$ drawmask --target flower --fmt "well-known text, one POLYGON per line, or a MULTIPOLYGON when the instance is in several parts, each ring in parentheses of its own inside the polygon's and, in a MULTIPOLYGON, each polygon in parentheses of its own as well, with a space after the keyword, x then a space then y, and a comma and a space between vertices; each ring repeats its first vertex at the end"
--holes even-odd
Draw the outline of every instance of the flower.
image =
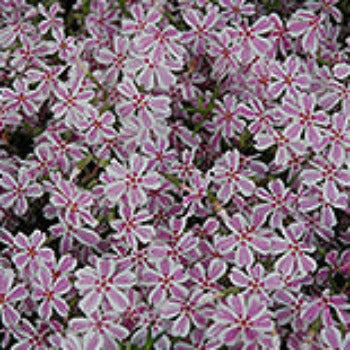
POLYGON ((39 184, 33 182, 29 176, 27 171, 25 168, 21 168, 18 172, 18 179, 16 180, 11 174, 4 172, 0 170, 0 185, 6 192, 0 194, 0 206, 7 208, 14 207, 14 211, 16 215, 21 215, 25 214, 28 210, 28 206, 27 197, 36 198, 41 197, 43 193, 42 188, 39 184))
POLYGON ((245 0, 220 0, 219 2, 221 6, 225 7, 225 11, 223 12, 223 16, 228 18, 226 19, 231 20, 235 23, 239 23, 242 20, 243 16, 252 16, 255 12, 255 5, 248 3, 247 4, 245 0))
POLYGON ((97 53, 96 59, 98 62, 107 66, 105 73, 105 78, 108 83, 113 83, 117 82, 121 72, 125 69, 128 56, 129 52, 129 43, 128 39, 116 35, 113 38, 113 51, 108 48, 104 47, 100 50, 97 53))
POLYGON ((287 324, 291 324, 295 330, 305 328, 305 322, 301 316, 301 312, 307 302, 305 297, 301 292, 296 295, 292 293, 287 290, 279 290, 275 293, 274 298, 282 307, 277 310, 276 315, 279 324, 283 325, 287 324))
POLYGON ((220 18, 218 12, 218 8, 215 6, 207 6, 207 12, 204 17, 201 12, 196 10, 190 9, 183 14, 183 18, 187 25, 191 28, 190 31, 183 33, 181 37, 181 41, 187 44, 191 44, 192 50, 196 53, 203 54, 207 48, 207 44, 210 38, 216 40, 213 32, 220 18))
POLYGON ((240 118, 240 108, 237 104, 235 97, 230 94, 226 94, 223 98, 223 103, 219 101, 216 102, 217 108, 214 109, 215 117, 213 122, 216 131, 222 130, 223 135, 227 140, 231 138, 235 135, 239 133, 243 132, 246 122, 240 118))
POLYGON ((26 271, 30 275, 36 273, 44 263, 48 261, 52 261, 54 254, 53 250, 46 247, 42 247, 46 239, 46 234, 38 230, 34 230, 30 237, 25 236, 21 231, 15 237, 14 243, 17 250, 13 256, 12 259, 14 263, 18 269, 26 271))
POLYGON ((135 49, 139 54, 143 54, 147 57, 151 57, 156 62, 163 61, 166 57, 170 62, 167 70, 171 70, 173 65, 177 60, 179 70, 183 65, 182 61, 186 51, 180 41, 180 33, 174 26, 169 25, 162 29, 159 28, 153 23, 148 25, 144 33, 135 39, 135 49))
POLYGON ((238 286, 244 289, 242 295, 257 295, 268 305, 272 304, 271 297, 272 292, 282 287, 282 281, 279 273, 276 272, 266 273, 266 271, 262 265, 258 263, 257 265, 247 267, 247 273, 243 273, 239 268, 233 267, 231 268, 229 277, 234 286, 238 286))
POLYGON ((233 194, 236 193, 235 189, 238 189, 243 195, 247 196, 251 196, 255 189, 255 183, 248 178, 244 169, 240 164, 240 153, 236 148, 233 152, 229 151, 224 154, 216 163, 213 169, 213 181, 219 183, 220 187, 218 193, 218 198, 224 201, 224 203, 228 202, 233 194))
POLYGON ((256 215, 265 219, 271 214, 270 219, 270 227, 283 229, 283 218, 288 214, 293 214, 293 204, 295 200, 295 196, 292 192, 290 188, 286 188, 282 180, 278 179, 268 183, 268 187, 271 193, 269 193, 266 189, 262 188, 258 188, 255 193, 257 197, 267 203, 259 204, 253 208, 256 215))
POLYGON ((101 176, 102 181, 106 183, 105 192, 108 198, 113 203, 117 203, 123 194, 127 194, 130 205, 134 207, 137 206, 142 206, 147 200, 145 189, 156 189, 160 184, 159 177, 156 173, 152 172, 145 173, 147 163, 144 157, 134 154, 129 159, 130 168, 127 168, 114 159, 112 159, 111 164, 106 169, 106 173, 101 176))
POLYGON ((39 271, 38 276, 34 285, 33 296, 34 300, 42 300, 42 301, 38 309, 38 312, 41 318, 45 320, 50 320, 52 313, 52 308, 54 308, 61 317, 67 316, 68 311, 69 307, 65 300, 63 299, 63 295, 68 293, 71 288, 71 284, 67 278, 62 276, 56 279, 54 278, 53 274, 48 271, 45 267, 41 267, 39 271))
POLYGON ((304 233, 304 227, 302 224, 294 223, 283 229, 282 228, 283 239, 275 237, 272 241, 272 251, 274 254, 278 254, 282 253, 282 257, 278 258, 275 264, 276 269, 284 274, 290 274, 297 271, 304 275, 315 270, 317 266, 316 261, 305 253, 312 253, 315 248, 303 242, 302 237, 304 233))
POLYGON ((225 273, 227 268, 227 264, 219 259, 214 258, 210 262, 208 267, 206 267, 201 263, 197 263, 189 272, 190 277, 191 275, 191 279, 195 284, 195 289, 202 291, 214 291, 221 290, 222 286, 217 282, 225 273))
POLYGON ((152 225, 145 224, 145 222, 150 221, 153 217, 145 210, 141 210, 135 213, 135 209, 130 207, 126 205, 122 205, 119 211, 121 218, 110 222, 111 227, 117 232, 113 234, 113 238, 120 239, 125 239, 132 248, 136 250, 139 241, 145 244, 151 241, 151 240, 155 235, 155 231, 152 225))
POLYGON ((2 322, 6 327, 10 327, 18 322, 20 318, 19 312, 14 308, 14 304, 19 301, 24 299, 27 295, 27 292, 23 284, 14 284, 15 280, 15 272, 11 269, 6 269, 2 268, 0 274, 0 311, 2 315, 2 322))
POLYGON ((274 98, 278 98, 284 91, 286 97, 294 98, 298 98, 300 91, 309 88, 309 79, 308 75, 300 72, 302 67, 299 60, 295 57, 289 55, 283 65, 276 62, 272 64, 270 68, 272 75, 272 77, 276 79, 269 87, 269 91, 274 98))
POLYGON ((324 13, 316 14, 311 11, 301 9, 296 11, 294 15, 287 25, 290 35, 297 37, 301 35, 303 48, 307 52, 316 53, 316 51, 319 46, 319 41, 325 34, 322 23, 325 19, 324 13))
POLYGON ((72 79, 70 80, 70 84, 64 84, 60 82, 56 87, 54 91, 57 101, 52 108, 54 115, 54 119, 60 119, 64 116, 64 120, 67 127, 74 126, 78 128, 82 127, 82 122, 85 118, 84 114, 87 112, 88 101, 94 97, 94 92, 90 90, 82 88, 82 85, 84 77, 81 75, 76 76, 72 76, 72 79))
POLYGON ((128 116, 135 115, 139 116, 144 126, 149 127, 156 122, 155 118, 167 118, 170 114, 170 110, 169 106, 170 102, 169 98, 161 95, 155 96, 139 92, 136 87, 132 79, 126 76, 118 86, 118 90, 123 97, 123 101, 117 106, 117 113, 121 115, 122 118, 127 118, 128 116))
POLYGON ((237 296, 230 295, 219 305, 214 315, 214 323, 208 330, 210 337, 219 337, 222 344, 229 345, 237 345, 241 340, 248 344, 252 343, 257 340, 270 338, 270 333, 273 329, 273 323, 271 319, 272 316, 271 312, 267 311, 266 306, 255 295, 248 298, 243 296, 242 294, 235 295, 237 296))
POLYGON ((285 131, 285 135, 288 137, 300 139, 303 131, 305 131, 305 138, 308 144, 313 145, 311 146, 316 147, 321 143, 322 137, 321 126, 326 126, 330 118, 321 110, 315 111, 316 105, 316 95, 305 93, 299 95, 298 104, 293 100, 285 98, 284 103, 282 108, 285 115, 292 118, 290 123, 285 131))
POLYGON ((83 339, 84 349, 102 349, 108 346, 114 348, 118 347, 116 340, 120 341, 128 336, 129 333, 127 329, 120 324, 118 319, 115 314, 111 312, 102 314, 94 311, 85 318, 74 318, 70 320, 69 327, 75 332, 83 335, 83 339))
POLYGON ((156 305, 163 302, 167 299, 169 294, 172 296, 178 296, 180 297, 189 293, 183 284, 189 277, 184 273, 182 265, 174 262, 168 258, 164 258, 157 264, 155 269, 145 268, 142 277, 144 285, 150 287, 150 292, 148 295, 148 299, 151 304, 156 305))
POLYGON ((39 27, 40 31, 44 34, 50 30, 52 31, 59 28, 63 27, 63 19, 61 18, 56 17, 57 14, 62 12, 62 10, 59 3, 53 3, 50 8, 48 12, 45 7, 41 4, 37 5, 41 15, 46 18, 44 20, 40 22, 39 27))
POLYGON ((177 78, 172 71, 176 72, 181 70, 182 66, 181 64, 175 61, 170 61, 167 57, 163 57, 150 59, 148 54, 146 55, 134 55, 134 57, 129 59, 126 71, 136 72, 137 76, 135 81, 147 91, 154 89, 156 86, 162 90, 167 91, 170 87, 175 85, 177 78))
POLYGON ((9 111, 16 111, 23 110, 26 114, 30 115, 38 111, 38 105, 37 101, 40 96, 39 90, 31 90, 27 88, 28 83, 22 79, 17 79, 13 84, 15 91, 9 88, 0 88, 0 100, 4 101, 8 101, 9 103, 7 107, 9 111))
POLYGON ((320 316, 323 324, 326 328, 335 325, 334 317, 331 310, 334 310, 337 317, 342 322, 346 322, 347 316, 346 310, 349 310, 349 306, 347 303, 347 296, 339 294, 337 295, 329 295, 329 290, 325 290, 321 295, 317 297, 313 297, 309 302, 304 305, 301 312, 301 317, 309 324, 313 322, 320 316))
POLYGON ((234 28, 229 30, 229 32, 232 38, 238 41, 237 45, 238 44, 241 48, 239 58, 241 62, 249 62, 253 58, 254 54, 264 55, 268 51, 270 47, 270 43, 268 39, 262 37, 261 35, 267 33, 271 28, 271 23, 268 18, 269 17, 262 16, 250 27, 246 18, 244 18, 241 23, 236 23, 234 28))
POLYGON ((347 119, 345 114, 341 113, 336 113, 333 117, 333 122, 330 126, 326 128, 324 138, 324 143, 330 146, 330 150, 329 157, 330 161, 340 167, 345 163, 346 159, 346 153, 350 146, 350 139, 349 135, 350 127, 346 122, 347 119))
POLYGON ((90 214, 90 208, 93 203, 93 198, 91 194, 78 188, 72 183, 63 179, 59 173, 51 174, 51 179, 54 185, 50 185, 52 192, 51 191, 50 201, 54 207, 58 208, 63 212, 58 215, 66 220, 66 223, 79 228, 85 223, 93 227, 97 226, 97 220, 90 214))
POLYGON ((331 349, 342 349, 347 350, 350 346, 350 335, 348 334, 346 335, 344 340, 342 340, 342 337, 340 331, 334 326, 330 326, 332 327, 327 327, 322 330, 321 335, 322 339, 325 343, 325 346, 328 346, 330 350, 331 349))
POLYGON ((134 277, 131 271, 117 272, 115 262, 110 259, 104 258, 96 259, 95 267, 86 266, 83 268, 76 271, 76 275, 77 279, 74 286, 78 289, 79 293, 83 298, 79 301, 79 306, 86 315, 90 315, 98 310, 103 301, 107 301, 114 310, 118 312, 124 311, 128 305, 128 299, 122 289, 132 286, 134 277))
POLYGON ((178 295, 171 298, 163 304, 162 304, 160 312, 160 316, 166 319, 172 319, 171 333, 173 336, 177 336, 186 337, 190 331, 191 323, 195 325, 198 328, 203 328, 206 324, 206 319, 203 313, 203 306, 209 301, 206 295, 199 291, 195 291, 188 296, 184 295, 178 295))
POLYGON ((254 262, 254 257, 253 252, 257 252, 266 256, 270 251, 270 243, 268 239, 268 230, 260 228, 264 223, 264 218, 256 213, 255 211, 250 223, 242 214, 236 214, 232 216, 232 218, 225 220, 225 225, 231 230, 231 234, 223 238, 222 243, 225 242, 227 249, 236 248, 235 255, 235 262, 238 267, 251 266, 254 262))
POLYGON ((349 186, 350 182, 350 176, 349 171, 344 169, 338 165, 329 162, 324 159, 319 157, 317 158, 315 157, 311 164, 313 168, 309 169, 304 169, 301 174, 302 181, 308 186, 310 186, 318 184, 323 192, 323 196, 332 204, 336 205, 340 195, 339 186, 349 186))
POLYGON ((112 113, 108 111, 100 115, 98 111, 94 108, 90 108, 87 114, 88 116, 88 120, 84 121, 82 125, 81 124, 82 128, 86 130, 85 136, 87 141, 91 145, 100 144, 107 139, 112 139, 116 136, 116 131, 113 126, 115 122, 115 117, 112 113))

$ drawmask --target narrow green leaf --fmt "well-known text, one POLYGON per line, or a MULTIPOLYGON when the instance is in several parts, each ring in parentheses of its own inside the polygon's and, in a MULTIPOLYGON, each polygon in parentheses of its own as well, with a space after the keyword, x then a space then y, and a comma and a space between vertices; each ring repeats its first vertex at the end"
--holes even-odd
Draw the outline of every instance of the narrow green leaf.
POLYGON ((129 18, 133 18, 131 14, 128 10, 126 6, 126 0, 117 0, 121 10, 124 15, 129 18))

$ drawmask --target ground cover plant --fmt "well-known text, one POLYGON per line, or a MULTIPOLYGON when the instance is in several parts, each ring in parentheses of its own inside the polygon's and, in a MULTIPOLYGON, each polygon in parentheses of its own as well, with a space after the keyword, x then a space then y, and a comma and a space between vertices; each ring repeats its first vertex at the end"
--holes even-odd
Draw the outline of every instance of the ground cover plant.
POLYGON ((303 350, 350 349, 350 213, 349 200, 350 178, 350 3, 346 0, 177 0, 89 0, 68 1, 0 0, 0 337, 2 349, 27 350, 207 349, 258 350, 297 349, 303 350))

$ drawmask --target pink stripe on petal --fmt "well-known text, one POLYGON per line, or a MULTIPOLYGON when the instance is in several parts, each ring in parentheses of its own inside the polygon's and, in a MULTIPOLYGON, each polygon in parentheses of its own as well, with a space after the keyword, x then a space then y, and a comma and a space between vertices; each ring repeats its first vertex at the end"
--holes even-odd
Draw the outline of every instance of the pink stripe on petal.
POLYGON ((288 253, 287 253, 278 260, 276 264, 276 269, 282 272, 287 275, 289 275, 292 273, 293 269, 294 260, 290 254, 288 253))
POLYGON ((239 177, 238 186, 242 193, 246 196, 250 196, 253 192, 255 190, 255 186, 254 182, 243 177, 239 177))
POLYGON ((90 332, 92 333, 88 333, 86 337, 84 337, 84 341, 86 348, 86 350, 93 350, 100 349, 100 347, 102 343, 101 338, 98 333, 94 332, 90 332))
POLYGON ((67 303, 61 298, 56 296, 56 297, 53 298, 53 302, 55 306, 55 308, 59 315, 63 317, 67 316, 69 309, 69 307, 67 303))
POLYGON ((224 342, 228 345, 232 345, 236 344, 237 340, 238 337, 241 331, 239 328, 231 328, 225 332, 223 338, 224 342))
POLYGON ((75 238, 81 242, 81 243, 89 245, 94 245, 99 242, 100 238, 98 234, 91 230, 85 229, 77 229, 75 233, 74 234, 75 238))
POLYGON ((29 260, 29 258, 27 254, 25 253, 18 253, 20 254, 16 254, 12 259, 16 265, 20 268, 24 268, 23 267, 29 260))
POLYGON ((11 306, 12 305, 6 304, 2 311, 3 315, 2 317, 4 324, 4 325, 10 327, 12 324, 12 326, 19 321, 20 315, 19 317, 19 313, 11 306))
POLYGON ((12 207, 15 202, 17 198, 15 192, 11 192, 9 193, 5 193, 0 195, 0 206, 4 208, 8 208, 12 207))
POLYGON ((149 295, 148 300, 149 298, 150 303, 154 304, 152 305, 156 305, 159 303, 164 301, 166 297, 165 291, 159 286, 154 288, 149 295))
POLYGON ((300 261, 302 265, 303 270, 307 272, 311 272, 315 270, 317 265, 316 266, 316 262, 310 257, 304 254, 300 257, 300 261))
POLYGON ((111 184, 106 186, 106 193, 109 199, 115 202, 116 202, 125 191, 126 187, 124 183, 120 183, 113 183, 111 184))
POLYGON ((38 256, 43 259, 48 261, 53 259, 54 255, 54 253, 52 249, 48 248, 43 248, 38 251, 38 256))
POLYGON ((19 300, 24 298, 27 294, 27 292, 24 286, 22 285, 15 287, 7 296, 7 300, 10 301, 19 300))
POLYGON ((108 291, 109 292, 105 295, 107 296, 108 300, 113 308, 118 311, 122 311, 125 310, 129 303, 127 297, 121 292, 117 289, 113 287, 108 291))
POLYGON ((305 319, 308 323, 312 323, 318 317, 321 307, 321 306, 316 303, 311 303, 313 304, 308 304, 305 309, 301 312, 301 317, 305 319))
POLYGON ((335 182, 327 179, 325 183, 323 189, 325 190, 323 191, 325 198, 327 198, 330 202, 336 201, 339 196, 339 192, 336 185, 335 186, 335 182))
POLYGON ((244 266, 250 266, 253 262, 253 256, 251 250, 245 245, 241 245, 238 249, 236 253, 236 259, 237 265, 241 267, 244 266))
POLYGON ((50 303, 47 298, 40 304, 38 311, 39 314, 41 318, 42 318, 45 320, 49 319, 52 313, 52 311, 50 303))
POLYGON ((0 186, 6 189, 13 189, 17 187, 17 184, 14 178, 9 174, 2 172, 0 172, 1 177, 0 180, 0 186))
POLYGON ((15 238, 15 244, 19 247, 23 249, 27 249, 29 247, 28 238, 28 237, 23 234, 21 232, 17 234, 15 238))
POLYGON ((229 277, 231 281, 234 285, 242 286, 243 287, 248 286, 250 279, 242 272, 238 269, 233 267, 229 276, 229 277))
POLYGON ((180 336, 184 337, 188 335, 190 328, 190 323, 189 319, 187 315, 182 315, 178 318, 177 318, 173 324, 172 329, 172 334, 175 336, 180 336))
POLYGON ((309 27, 309 24, 306 22, 296 21, 292 21, 294 22, 289 23, 288 28, 288 30, 294 33, 299 33, 303 31, 309 27))
POLYGON ((64 277, 65 278, 61 278, 57 281, 56 282, 54 288, 54 292, 60 294, 66 293, 70 290, 71 286, 71 284, 68 280, 68 279, 64 277))
POLYGON ((82 310, 87 314, 90 314, 97 310, 98 307, 102 301, 102 295, 94 291, 90 291, 80 302, 79 305, 82 310))
POLYGON ((83 332, 87 330, 91 327, 91 322, 88 320, 84 318, 75 318, 71 320, 70 319, 69 325, 71 329, 77 332, 83 332))

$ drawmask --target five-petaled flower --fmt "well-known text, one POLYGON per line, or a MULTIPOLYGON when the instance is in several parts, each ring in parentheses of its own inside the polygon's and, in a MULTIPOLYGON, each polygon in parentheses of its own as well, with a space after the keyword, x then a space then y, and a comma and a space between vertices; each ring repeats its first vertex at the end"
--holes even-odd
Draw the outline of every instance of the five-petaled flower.
POLYGON ((245 297, 241 294, 235 295, 229 295, 218 307, 214 315, 215 322, 208 330, 210 336, 219 338, 222 344, 229 345, 233 345, 238 344, 240 340, 246 341, 248 346, 248 344, 260 339, 271 339, 271 333, 273 329, 272 313, 267 310, 266 305, 256 296, 245 297))
POLYGON ((14 284, 16 275, 12 269, 6 269, 2 268, 0 272, 0 312, 2 315, 2 323, 7 327, 13 325, 19 321, 20 317, 20 313, 14 308, 14 304, 19 301, 24 299, 27 295, 27 292, 23 284, 14 284))
POLYGON ((37 198, 42 196, 43 193, 41 185, 33 182, 32 181, 26 169, 25 168, 21 168, 18 173, 18 179, 16 180, 10 173, 4 172, 0 170, 0 185, 6 192, 0 194, 0 206, 5 208, 9 208, 13 207, 16 215, 24 215, 28 210, 28 204, 27 197, 37 198))
POLYGON ((128 300, 123 290, 133 285, 134 275, 129 271, 118 272, 114 261, 107 258, 96 259, 95 267, 87 266, 77 271, 76 274, 77 279, 75 285, 82 297, 79 303, 81 309, 87 316, 98 310, 102 303, 107 301, 112 308, 118 312, 124 311, 128 305, 128 300))
POLYGON ((63 295, 68 293, 71 288, 71 284, 67 278, 63 276, 55 279, 53 274, 49 270, 45 268, 41 268, 39 271, 39 275, 36 279, 33 295, 34 300, 42 300, 42 301, 38 309, 38 312, 41 318, 47 320, 51 318, 52 312, 52 308, 54 308, 60 316, 64 317, 68 314, 69 307, 66 301, 64 300, 63 295))
POLYGON ((109 200, 113 203, 118 202, 122 195, 126 194, 128 197, 129 204, 134 207, 143 205, 147 199, 145 189, 156 189, 160 184, 159 175, 154 172, 145 173, 147 163, 144 157, 135 154, 130 157, 128 168, 119 163, 117 160, 113 159, 107 168, 105 173, 101 175, 101 180, 106 183, 105 192, 109 200))

